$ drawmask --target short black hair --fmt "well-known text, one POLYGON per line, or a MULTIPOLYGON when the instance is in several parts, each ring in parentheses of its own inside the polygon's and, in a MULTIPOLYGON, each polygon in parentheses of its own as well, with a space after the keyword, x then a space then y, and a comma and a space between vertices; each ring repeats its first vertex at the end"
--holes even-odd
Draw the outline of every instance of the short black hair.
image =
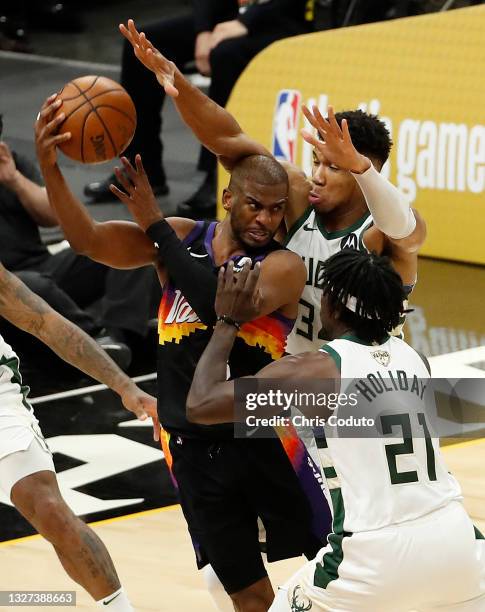
POLYGON ((275 185, 285 183, 288 187, 288 174, 281 164, 277 160, 272 157, 261 155, 250 155, 239 160, 233 168, 231 174, 229 189, 234 188, 236 185, 240 187, 245 179, 249 179, 256 183, 264 185, 275 185))
POLYGON ((375 115, 369 114, 359 110, 347 110, 335 114, 335 118, 340 126, 343 119, 346 119, 353 144, 357 151, 363 155, 377 159, 383 164, 387 161, 393 143, 391 139, 390 134, 383 121, 375 115))
POLYGON ((326 260, 323 265, 321 278, 323 294, 327 296, 331 309, 339 313, 340 320, 353 330, 360 339, 367 342, 381 342, 388 333, 398 326, 403 312, 406 295, 401 278, 393 268, 389 258, 364 251, 353 249, 344 249, 326 260))
POLYGON ((0 139, 1 139, 3 131, 3 114, 0 114, 0 139))

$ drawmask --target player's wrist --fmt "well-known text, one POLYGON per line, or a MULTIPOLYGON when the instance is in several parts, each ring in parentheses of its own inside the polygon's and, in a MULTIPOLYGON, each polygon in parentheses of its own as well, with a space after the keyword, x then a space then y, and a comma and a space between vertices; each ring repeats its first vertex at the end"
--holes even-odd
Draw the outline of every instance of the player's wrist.
POLYGON ((237 333, 241 327, 241 323, 228 315, 218 315, 216 321, 216 328, 232 329, 233 333, 237 333))
POLYGON ((360 153, 355 163, 350 171, 354 174, 362 174, 368 170, 372 166, 370 159, 360 153))

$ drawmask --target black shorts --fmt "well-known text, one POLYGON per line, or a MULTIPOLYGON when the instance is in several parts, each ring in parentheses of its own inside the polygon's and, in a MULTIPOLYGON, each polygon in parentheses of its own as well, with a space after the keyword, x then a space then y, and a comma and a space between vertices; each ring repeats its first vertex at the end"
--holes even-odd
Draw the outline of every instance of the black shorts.
POLYGON ((228 594, 235 593, 253 584, 267 575, 261 556, 258 534, 258 516, 262 521, 265 528, 268 560, 275 561, 302 555, 313 558, 323 543, 311 532, 312 511, 279 439, 234 439, 217 442, 206 440, 182 438, 174 434, 170 439, 170 449, 173 461, 172 470, 178 484, 181 504, 194 545, 199 569, 210 563, 228 594))

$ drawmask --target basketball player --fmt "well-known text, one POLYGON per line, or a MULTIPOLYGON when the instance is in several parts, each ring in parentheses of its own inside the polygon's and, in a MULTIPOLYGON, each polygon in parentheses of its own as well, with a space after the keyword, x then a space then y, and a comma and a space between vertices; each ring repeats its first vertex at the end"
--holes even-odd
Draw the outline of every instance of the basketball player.
MULTIPOLYGON (((129 612, 133 609, 120 583, 112 561, 105 546, 95 533, 71 511, 63 499, 59 490, 52 457, 27 398, 29 388, 24 385, 19 370, 19 360, 13 349, 0 337, 0 487, 22 515, 54 548, 67 574, 93 597, 101 607, 114 612, 129 612)), ((40 339, 63 359, 92 377, 105 384, 120 396, 124 406, 142 420, 149 415, 156 420, 156 400, 141 390, 121 371, 96 342, 78 327, 60 315, 0 264, 0 315, 16 326, 40 339)))
POLYGON ((153 264, 157 267, 164 289, 159 313, 158 406, 161 424, 169 434, 167 453, 179 490, 182 507, 194 543, 199 569, 210 563, 238 610, 256 612, 267 610, 274 596, 259 550, 257 521, 260 516, 265 526, 269 561, 305 554, 312 559, 329 527, 330 517, 318 525, 307 497, 325 503, 321 486, 316 479, 302 443, 292 438, 290 446, 295 460, 293 468, 279 440, 235 440, 231 423, 213 428, 188 423, 185 413, 185 402, 195 367, 211 335, 215 317, 214 304, 218 268, 230 259, 239 268, 244 260, 261 263, 261 298, 256 309, 248 302, 248 323, 242 327, 229 360, 231 376, 245 376, 284 354, 287 335, 292 326, 305 280, 305 268, 300 258, 274 241, 273 237, 283 219, 288 192, 288 175, 278 162, 267 156, 247 156, 233 167, 230 183, 222 196, 227 217, 219 224, 178 218, 164 220, 138 155, 135 168, 124 158, 124 172, 116 171, 122 190, 114 188, 114 192, 130 209, 138 224, 122 221, 94 222, 66 184, 56 160, 56 145, 69 136, 57 135, 57 128, 64 116, 53 117, 62 102, 53 96, 45 102, 36 125, 37 154, 50 201, 73 249, 112 267, 127 268, 153 264), (301 486, 297 476, 307 471, 311 474, 301 486))
MULTIPOLYGON (((312 179, 308 180, 296 166, 286 164, 290 180, 290 192, 285 214, 287 233, 285 245, 303 258, 307 271, 307 282, 300 300, 297 321, 288 339, 287 352, 296 353, 320 347, 325 338, 319 326, 318 312, 321 295, 319 272, 326 258, 342 249, 353 246, 389 256, 409 293, 416 282, 418 251, 426 236, 425 223, 418 213, 410 208, 404 196, 379 173, 387 158, 392 144, 387 129, 377 117, 356 110, 335 114, 330 106, 327 119, 323 118, 316 107, 312 112, 304 107, 304 112, 311 125, 317 129, 320 139, 305 131, 303 137, 314 146, 312 179)), ((202 143, 216 154, 228 171, 244 156, 256 154, 271 156, 268 150, 246 135, 233 117, 187 81, 174 64, 165 58, 136 28, 133 21, 129 19, 127 27, 120 25, 120 31, 133 46, 136 57, 150 70, 172 98, 183 119, 202 143)))
MULTIPOLYGON (((320 388, 337 383, 337 392, 344 393, 353 388, 352 381, 364 384, 372 379, 387 382, 385 405, 372 413, 380 420, 380 426, 370 435, 347 436, 326 424, 320 451, 321 462, 331 494, 333 509, 333 529, 324 548, 287 582, 269 609, 273 612, 332 611, 361 612, 420 612, 443 611, 478 612, 485 609, 485 541, 463 509, 460 486, 449 473, 440 453, 439 440, 430 436, 426 402, 411 391, 413 379, 425 386, 430 378, 429 363, 403 340, 388 335, 401 318, 406 293, 401 280, 387 258, 347 248, 322 263, 321 277, 322 297, 320 319, 331 341, 319 350, 285 357, 265 367, 251 379, 282 379, 288 382, 319 381, 320 388), (409 390, 396 393, 390 381, 409 380, 409 390)), ((248 266, 235 278, 230 264, 225 273, 221 269, 216 302, 218 321, 214 333, 198 364, 187 401, 188 419, 201 424, 215 424, 238 418, 234 411, 235 381, 226 381, 225 364, 250 299, 258 282, 258 270, 250 271, 248 266)), ((333 415, 350 414, 343 405, 337 405, 333 415)), ((362 416, 365 400, 361 399, 353 412, 362 416)), ((316 409, 326 420, 332 412, 323 406, 316 409)), ((244 390, 239 386, 238 397, 244 401, 244 390)), ((261 401, 260 416, 268 404, 261 401)))

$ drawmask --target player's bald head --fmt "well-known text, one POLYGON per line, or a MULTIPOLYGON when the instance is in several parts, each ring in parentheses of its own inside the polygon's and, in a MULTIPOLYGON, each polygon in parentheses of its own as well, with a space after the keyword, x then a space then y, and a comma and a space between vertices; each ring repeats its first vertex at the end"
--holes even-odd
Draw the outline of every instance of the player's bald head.
POLYGON ((281 164, 271 157, 262 155, 252 155, 243 158, 235 165, 231 173, 231 177, 228 189, 232 190, 236 188, 243 189, 246 181, 266 186, 271 186, 283 184, 288 188, 288 176, 286 171, 281 164))

